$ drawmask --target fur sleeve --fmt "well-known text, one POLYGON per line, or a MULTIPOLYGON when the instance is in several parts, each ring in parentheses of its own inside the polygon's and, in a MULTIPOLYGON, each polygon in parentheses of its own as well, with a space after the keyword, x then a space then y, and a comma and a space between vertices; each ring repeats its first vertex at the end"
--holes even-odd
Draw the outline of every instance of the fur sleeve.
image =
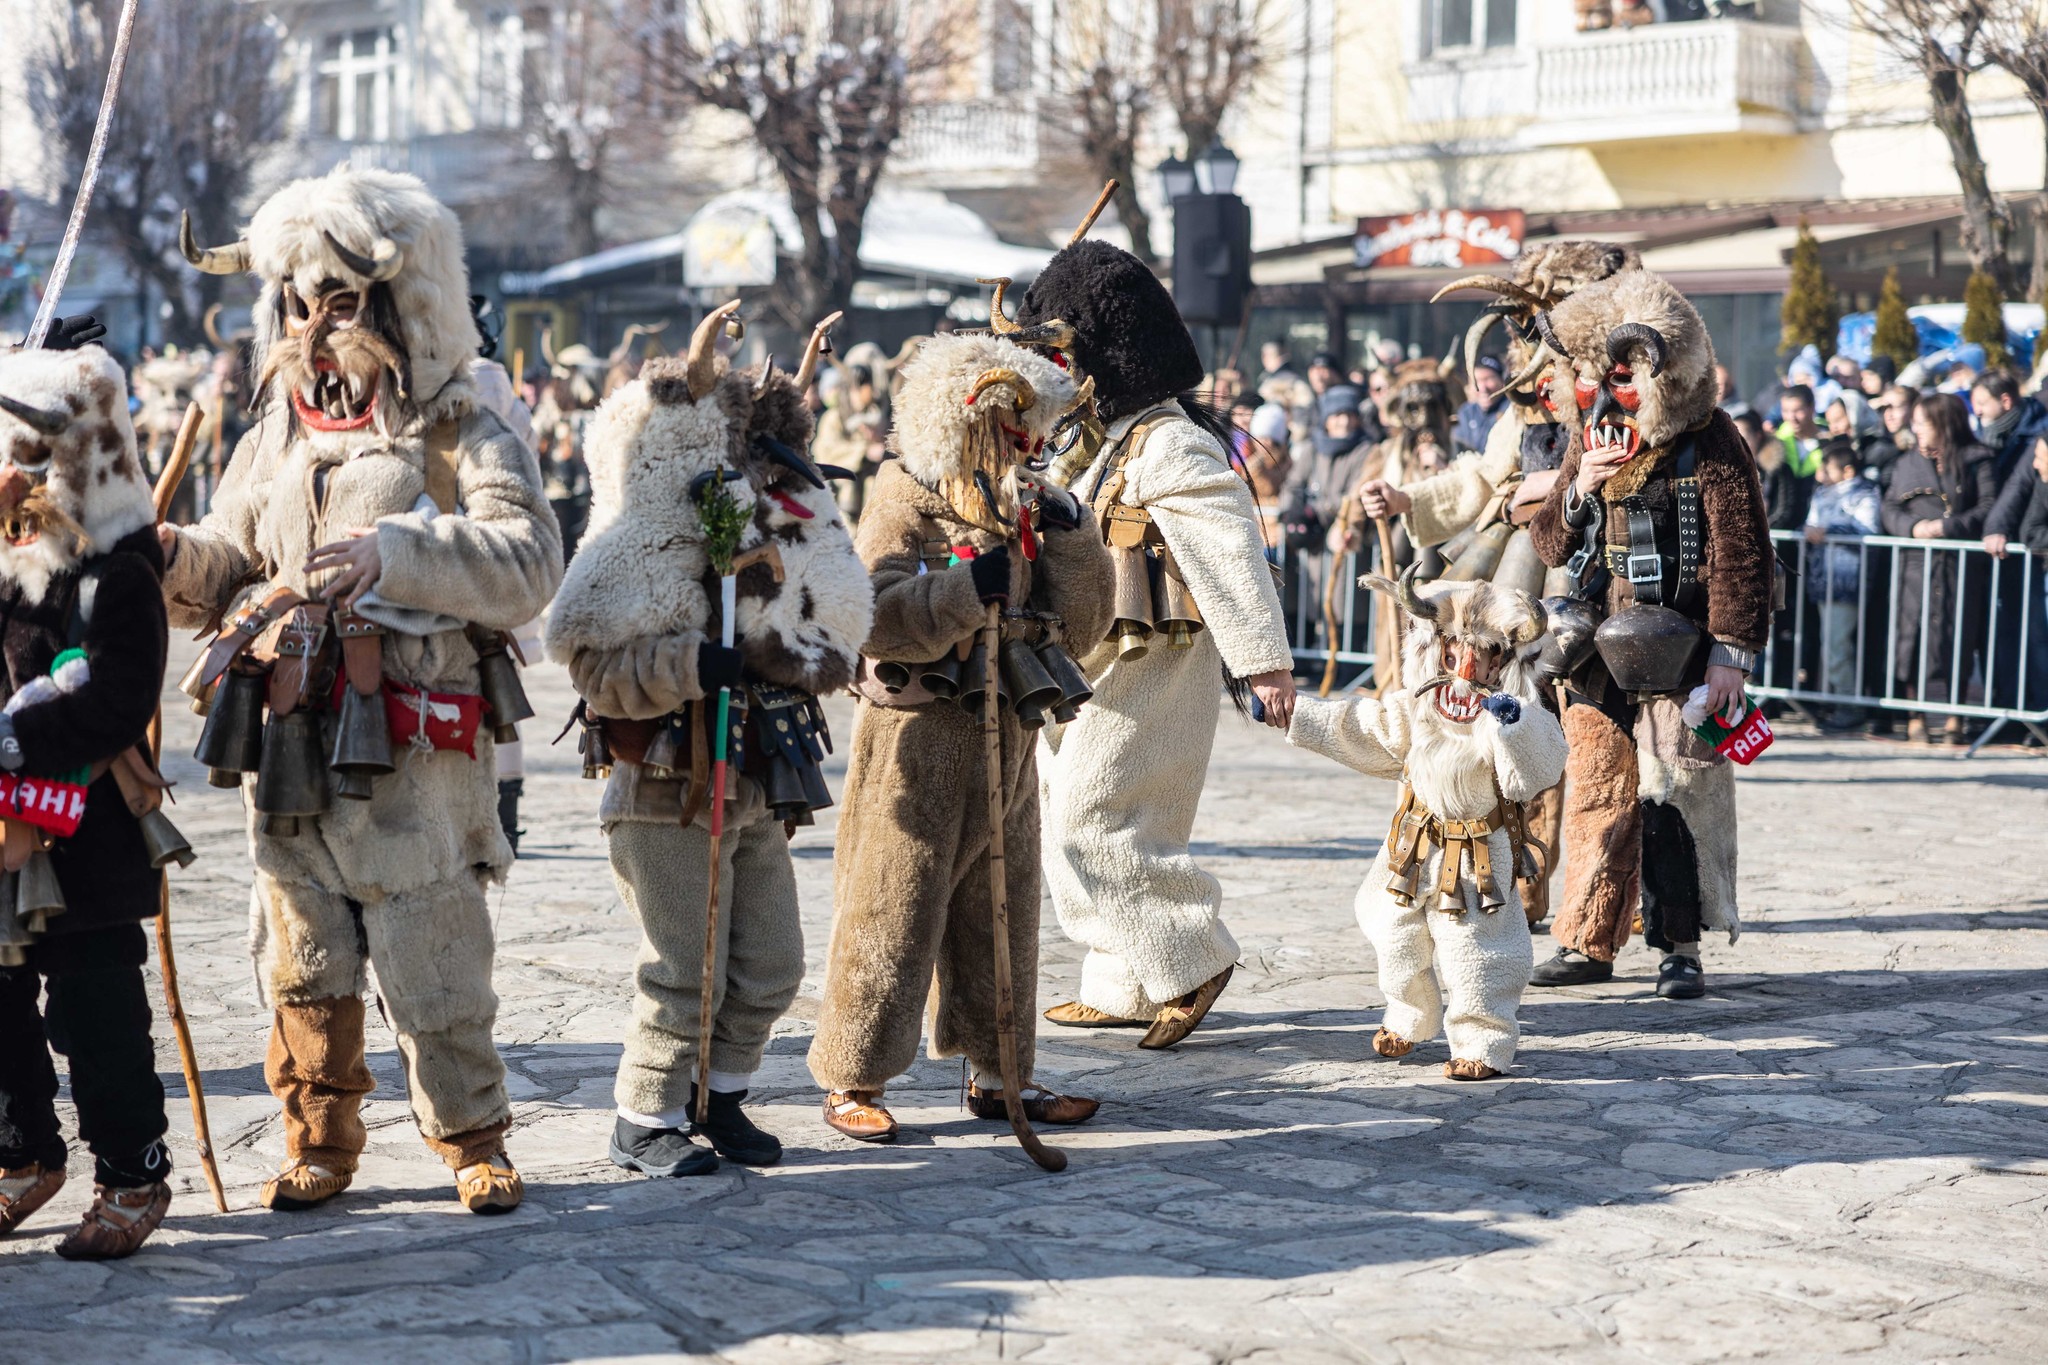
POLYGON ((862 652, 875 659, 915 663, 932 661, 976 630, 984 614, 966 566, 921 573, 921 541, 919 519, 911 510, 885 495, 871 498, 858 524, 856 547, 873 583, 873 626, 862 652))
POLYGON ((1421 547, 1439 546, 1474 523, 1502 483, 1519 468, 1519 449, 1500 438, 1504 428, 1518 439, 1521 425, 1504 420, 1496 424, 1485 453, 1459 459, 1450 469, 1405 488, 1413 503, 1405 518, 1410 541, 1421 547))
POLYGON ((1286 737, 1289 744, 1327 757, 1368 776, 1397 780, 1403 775, 1410 739, 1406 708, 1412 694, 1396 690, 1383 701, 1365 697, 1325 698, 1300 693, 1286 737))
POLYGON ((1046 532, 1041 536, 1042 554, 1033 567, 1034 604, 1057 613, 1064 622, 1065 648, 1077 658, 1085 655, 1107 634, 1114 605, 1111 560, 1091 511, 1084 502, 1081 509, 1081 524, 1072 530, 1046 532))
POLYGON ((594 647, 575 650, 567 663, 574 688, 598 716, 637 721, 661 717, 704 695, 698 681, 698 653, 704 637, 695 631, 673 635, 641 637, 613 647, 594 647))
POLYGON ((1580 438, 1575 433, 1568 444, 1557 479, 1550 494, 1543 502, 1529 526, 1533 544, 1543 562, 1550 567, 1564 567, 1583 544, 1583 531, 1568 524, 1564 513, 1566 496, 1577 479, 1582 448, 1580 438))
POLYGON ((1758 474, 1739 433, 1725 413, 1718 412, 1699 436, 1699 472, 1705 545, 1702 579, 1708 599, 1707 631, 1718 642, 1751 651, 1761 650, 1769 639, 1774 566, 1768 521, 1758 474))
POLYGON ((261 569, 255 534, 283 444, 285 421, 268 413, 238 441, 206 516, 195 526, 176 527, 176 548, 161 583, 171 625, 186 629, 207 627, 227 606, 240 586, 261 569))
POLYGON ((1241 679, 1294 666, 1278 592, 1266 555, 1261 523, 1248 487, 1231 467, 1219 443, 1190 420, 1168 421, 1149 433, 1141 450, 1128 463, 1124 503, 1149 510, 1186 581, 1232 677, 1241 679))
POLYGON ((481 411, 464 420, 457 480, 462 514, 427 517, 413 511, 379 518, 375 526, 382 569, 377 585, 378 594, 395 605, 438 613, 492 628, 513 629, 540 615, 563 578, 563 554, 558 524, 544 496, 536 456, 496 415, 481 411))
POLYGON ((1488 714, 1475 723, 1490 727, 1495 769, 1502 796, 1511 801, 1527 801, 1556 784, 1563 775, 1568 747, 1558 718, 1534 699, 1522 700, 1520 716, 1513 724, 1501 724, 1488 714))

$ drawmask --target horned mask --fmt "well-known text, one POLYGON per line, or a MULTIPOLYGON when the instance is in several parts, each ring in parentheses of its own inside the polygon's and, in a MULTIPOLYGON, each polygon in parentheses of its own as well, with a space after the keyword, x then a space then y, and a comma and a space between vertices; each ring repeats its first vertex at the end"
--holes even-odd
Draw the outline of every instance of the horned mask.
POLYGON ((1462 726, 1476 720, 1488 695, 1505 691, 1527 704, 1536 704, 1538 680, 1535 666, 1546 624, 1540 604, 1526 592, 1485 582, 1418 584, 1413 566, 1397 582, 1372 573, 1360 577, 1360 584, 1387 595, 1409 618, 1403 637, 1402 678, 1420 681, 1409 690, 1429 697, 1439 717, 1462 726))
POLYGON ((1581 288, 1625 269, 1640 268, 1640 258, 1631 246, 1595 241, 1559 241, 1528 249, 1516 260, 1511 279, 1490 273, 1467 276, 1439 290, 1431 301, 1435 303, 1456 292, 1478 290, 1496 296, 1466 333, 1465 364, 1467 375, 1476 368, 1483 342, 1494 326, 1505 326, 1508 334, 1506 393, 1520 406, 1542 405, 1554 421, 1558 406, 1549 389, 1549 368, 1558 357, 1539 330, 1538 317, 1581 288))
POLYGON ((902 388, 895 401, 894 444, 908 474, 941 494, 961 519, 989 530, 1005 530, 1017 513, 1015 467, 1041 457, 1054 426, 1083 398, 1068 369, 1049 357, 1000 335, 965 333, 935 336, 924 343, 904 367, 902 388), (979 473, 997 493, 997 508, 988 508, 975 480, 979 473))

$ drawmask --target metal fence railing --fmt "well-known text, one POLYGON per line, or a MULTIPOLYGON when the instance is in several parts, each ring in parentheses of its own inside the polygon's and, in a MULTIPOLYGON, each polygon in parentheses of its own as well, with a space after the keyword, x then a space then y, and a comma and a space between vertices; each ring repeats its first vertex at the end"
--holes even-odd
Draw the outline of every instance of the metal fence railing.
MULTIPOLYGON (((2048 557, 2013 545, 2001 560, 1974 541, 1835 536, 1810 545, 1801 531, 1779 531, 1772 536, 1787 570, 1787 605, 1779 614, 1750 690, 1819 720, 1831 707, 1976 718, 1990 722, 1971 746, 1973 752, 2012 725, 2025 727, 2048 743, 2048 557)), ((1320 677, 1334 636, 1341 689, 1370 677, 1374 663, 1374 627, 1385 604, 1355 581, 1376 559, 1369 550, 1341 556, 1277 552, 1291 648, 1305 677, 1320 677), (1331 571, 1340 574, 1333 596, 1324 596, 1331 571)))

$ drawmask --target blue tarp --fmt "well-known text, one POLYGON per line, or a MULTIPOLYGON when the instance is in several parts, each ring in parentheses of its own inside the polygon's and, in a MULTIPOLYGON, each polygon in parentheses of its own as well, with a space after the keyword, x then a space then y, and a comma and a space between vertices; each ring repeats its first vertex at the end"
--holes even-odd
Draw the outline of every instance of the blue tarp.
MULTIPOLYGON (((1929 369, 1942 370, 1959 344, 1964 304, 1934 304, 1908 308, 1908 316, 1918 333, 1921 357, 1931 361, 1929 369)), ((2036 343, 2043 328, 2043 308, 2036 304, 2008 303, 2003 306, 2008 348, 2016 364, 2025 369, 2032 366, 2036 343)), ((1875 327, 1875 313, 1865 312, 1844 316, 1839 325, 1836 352, 1863 363, 1870 359, 1875 327)))

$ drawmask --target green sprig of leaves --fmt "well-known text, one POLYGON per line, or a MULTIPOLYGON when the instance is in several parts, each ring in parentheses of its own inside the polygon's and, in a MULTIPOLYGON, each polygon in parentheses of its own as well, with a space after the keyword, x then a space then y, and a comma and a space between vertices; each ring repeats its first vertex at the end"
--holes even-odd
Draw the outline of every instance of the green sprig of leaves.
POLYGON ((750 517, 723 480, 712 480, 697 492, 695 504, 704 533, 707 558, 722 578, 730 575, 739 543, 749 523, 750 517))

